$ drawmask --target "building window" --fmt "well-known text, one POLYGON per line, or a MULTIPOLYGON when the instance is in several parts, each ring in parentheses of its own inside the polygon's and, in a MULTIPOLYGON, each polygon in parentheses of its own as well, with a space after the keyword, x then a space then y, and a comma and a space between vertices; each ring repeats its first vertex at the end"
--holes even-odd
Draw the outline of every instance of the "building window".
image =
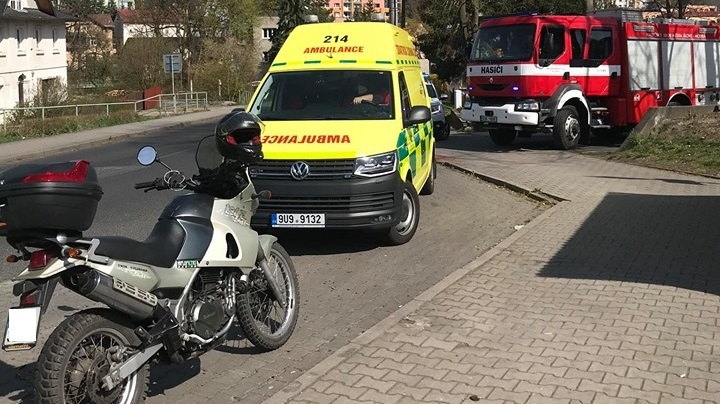
POLYGON ((17 28, 16 30, 16 34, 15 38, 16 40, 18 53, 19 55, 23 55, 25 54, 24 47, 24 32, 22 28, 17 28))
POLYGON ((42 53, 41 46, 40 47, 42 38, 41 33, 42 33, 41 28, 36 28, 35 31, 35 46, 36 50, 38 53, 42 53))
POLYGON ((269 52, 265 51, 267 52, 262 52, 263 58, 262 56, 262 61, 266 63, 270 62, 269 53, 269 52))
POLYGON ((10 8, 18 10, 21 10, 22 8, 21 0, 10 0, 9 4, 10 8))
POLYGON ((271 39, 274 34, 276 29, 274 28, 263 28, 262 31, 262 38, 265 39, 271 39))
POLYGON ((6 53, 7 42, 8 43, 9 42, 6 34, 6 30, 4 26, 0 26, 0 57, 4 57, 6 53))
POLYGON ((57 30, 58 29, 54 28, 52 30, 52 47, 53 49, 57 49, 57 30))

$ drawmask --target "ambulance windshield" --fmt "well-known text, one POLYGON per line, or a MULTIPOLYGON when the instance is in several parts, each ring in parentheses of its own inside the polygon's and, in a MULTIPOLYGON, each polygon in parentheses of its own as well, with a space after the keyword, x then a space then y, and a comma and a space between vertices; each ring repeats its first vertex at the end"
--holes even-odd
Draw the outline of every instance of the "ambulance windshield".
POLYGON ((470 62, 496 62, 525 61, 530 60, 533 52, 536 26, 532 24, 517 24, 513 25, 493 26, 483 27, 479 29, 475 39, 470 57, 470 62))
POLYGON ((338 71, 317 70, 311 71, 273 73, 266 79, 248 111, 255 114, 265 121, 292 120, 385 120, 394 118, 391 73, 386 71, 338 71))

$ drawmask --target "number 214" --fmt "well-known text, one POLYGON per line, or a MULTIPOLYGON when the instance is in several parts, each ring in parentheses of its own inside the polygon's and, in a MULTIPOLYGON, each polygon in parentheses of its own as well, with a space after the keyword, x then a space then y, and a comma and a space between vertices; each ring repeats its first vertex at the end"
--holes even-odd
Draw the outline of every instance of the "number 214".
POLYGON ((336 35, 337 36, 325 36, 324 43, 339 42, 343 42, 347 43, 348 39, 348 35, 345 35, 341 37, 336 35))

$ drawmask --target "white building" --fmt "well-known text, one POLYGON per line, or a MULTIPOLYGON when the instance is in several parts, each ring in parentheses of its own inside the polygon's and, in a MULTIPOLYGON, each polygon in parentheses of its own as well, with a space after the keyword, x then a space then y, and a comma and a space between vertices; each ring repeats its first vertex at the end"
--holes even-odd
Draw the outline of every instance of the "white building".
POLYGON ((67 71, 65 29, 65 20, 73 18, 55 11, 50 0, 0 0, 0 108, 15 108, 18 104, 31 102, 34 95, 38 93, 43 83, 54 80, 67 83, 67 71))
POLYGON ((615 6, 619 8, 627 8, 640 9, 644 7, 645 0, 615 0, 615 6))
POLYGON ((268 63, 270 62, 268 54, 272 46, 272 37, 277 29, 279 21, 279 17, 275 16, 264 16, 259 18, 258 25, 255 29, 254 40, 254 46, 255 48, 261 56, 263 63, 268 63))
POLYGON ((106 5, 113 4, 114 4, 117 9, 134 9, 135 7, 135 3, 137 3, 133 0, 105 0, 106 4, 106 5))
MULTIPOLYGON (((108 6, 113 5, 117 9, 134 9, 136 4, 136 0, 104 0, 103 2, 104 6, 108 6)), ((63 8, 61 7, 71 1, 65 0, 52 0, 53 4, 58 8, 63 8)))
POLYGON ((118 50, 126 43, 129 38, 146 37, 153 37, 176 38, 181 37, 183 32, 179 27, 180 23, 176 21, 169 21, 167 17, 159 16, 146 11, 142 11, 134 9, 120 9, 116 12, 114 23, 115 27, 114 32, 114 38, 118 50))

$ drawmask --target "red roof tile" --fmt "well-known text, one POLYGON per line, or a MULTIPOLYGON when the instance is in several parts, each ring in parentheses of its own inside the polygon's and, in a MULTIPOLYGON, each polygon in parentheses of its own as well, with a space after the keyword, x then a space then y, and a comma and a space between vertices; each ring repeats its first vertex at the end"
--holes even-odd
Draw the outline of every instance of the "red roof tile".
POLYGON ((87 19, 105 28, 111 28, 114 26, 111 14, 87 14, 87 19))

